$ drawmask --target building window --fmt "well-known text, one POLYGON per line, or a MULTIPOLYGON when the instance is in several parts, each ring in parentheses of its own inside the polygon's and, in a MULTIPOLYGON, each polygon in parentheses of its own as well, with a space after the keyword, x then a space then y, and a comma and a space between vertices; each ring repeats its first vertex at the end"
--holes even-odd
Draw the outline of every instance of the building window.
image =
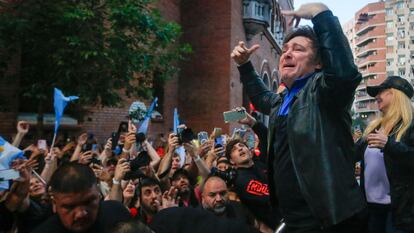
POLYGON ((270 82, 269 77, 267 73, 264 73, 263 76, 263 81, 268 90, 270 90, 270 82))
POLYGON ((399 43, 398 41, 398 49, 405 49, 405 42, 404 41, 400 41, 399 43))
POLYGON ((410 43, 413 44, 414 44, 414 37, 411 37, 410 39, 410 43))
POLYGON ((406 73, 405 69, 399 69, 398 71, 398 75, 401 76, 405 76, 406 73))
POLYGON ((399 9, 403 9, 404 7, 404 2, 400 1, 402 2, 397 2, 396 4, 396 8, 399 9))
POLYGON ((401 24, 404 24, 405 20, 405 16, 403 15, 399 15, 396 17, 398 17, 397 21, 401 24))
POLYGON ((398 58, 398 65, 405 65, 406 60, 405 55, 400 55, 398 58))
POLYGON ((410 51, 410 58, 413 59, 414 59, 414 51, 410 51))
POLYGON ((387 53, 393 53, 393 46, 387 46, 387 53))
POLYGON ((387 74, 387 78, 389 76, 393 76, 394 74, 394 72, 392 71, 388 71, 387 74))
POLYGON ((410 15, 414 15, 414 8, 411 8, 410 11, 410 15))
POLYGON ((387 34, 387 41, 393 41, 394 39, 394 37, 392 33, 391 34, 387 34))
POLYGON ((389 16, 393 15, 393 9, 392 8, 388 8, 387 10, 386 8, 386 15, 389 16))
POLYGON ((405 32, 404 28, 399 28, 398 31, 398 37, 401 38, 405 38, 405 32))
POLYGON ((389 59, 385 60, 387 61, 387 66, 391 66, 393 62, 393 59, 389 59))
POLYGON ((386 26, 388 28, 393 28, 394 26, 394 25, 393 21, 387 21, 386 26))

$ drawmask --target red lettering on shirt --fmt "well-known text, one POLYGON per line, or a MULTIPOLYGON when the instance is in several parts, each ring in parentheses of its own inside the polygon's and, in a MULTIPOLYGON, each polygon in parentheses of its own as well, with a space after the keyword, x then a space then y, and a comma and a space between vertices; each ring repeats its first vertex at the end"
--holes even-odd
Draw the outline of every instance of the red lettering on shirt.
POLYGON ((268 185, 266 184, 264 184, 256 180, 250 180, 249 184, 247 185, 246 192, 247 192, 254 195, 259 196, 264 196, 264 195, 268 196, 269 194, 268 185))

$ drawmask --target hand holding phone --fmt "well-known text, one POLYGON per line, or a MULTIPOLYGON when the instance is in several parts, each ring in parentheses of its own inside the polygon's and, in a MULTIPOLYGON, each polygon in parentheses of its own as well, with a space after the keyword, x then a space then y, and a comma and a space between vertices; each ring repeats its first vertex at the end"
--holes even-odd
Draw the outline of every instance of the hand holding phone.
POLYGON ((239 109, 241 110, 235 110, 223 112, 224 119, 225 123, 232 122, 236 122, 242 119, 246 118, 246 111, 243 109, 239 109))

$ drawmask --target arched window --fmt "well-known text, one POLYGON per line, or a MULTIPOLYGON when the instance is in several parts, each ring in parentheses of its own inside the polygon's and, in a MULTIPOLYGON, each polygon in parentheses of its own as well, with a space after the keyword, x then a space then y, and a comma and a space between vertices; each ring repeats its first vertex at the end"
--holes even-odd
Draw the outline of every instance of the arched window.
POLYGON ((269 90, 270 90, 270 80, 268 75, 267 72, 264 72, 263 76, 262 77, 264 83, 269 90))

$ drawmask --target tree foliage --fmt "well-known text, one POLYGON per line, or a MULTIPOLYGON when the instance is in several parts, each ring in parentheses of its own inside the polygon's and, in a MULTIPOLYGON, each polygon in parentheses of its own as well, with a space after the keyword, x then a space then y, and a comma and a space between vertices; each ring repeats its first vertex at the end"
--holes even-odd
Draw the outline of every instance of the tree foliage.
POLYGON ((67 95, 80 95, 80 104, 87 105, 117 106, 122 100, 122 95, 146 97, 151 96, 155 72, 158 79, 164 80, 178 72, 178 64, 191 49, 188 45, 178 43, 181 32, 180 26, 176 23, 165 21, 154 7, 156 3, 151 0, 21 0, 2 0, 0 4, 0 69, 5 72, 10 57, 20 51, 22 59, 20 77, 20 89, 23 96, 38 101, 44 101, 52 98, 52 87, 59 87, 67 95))

